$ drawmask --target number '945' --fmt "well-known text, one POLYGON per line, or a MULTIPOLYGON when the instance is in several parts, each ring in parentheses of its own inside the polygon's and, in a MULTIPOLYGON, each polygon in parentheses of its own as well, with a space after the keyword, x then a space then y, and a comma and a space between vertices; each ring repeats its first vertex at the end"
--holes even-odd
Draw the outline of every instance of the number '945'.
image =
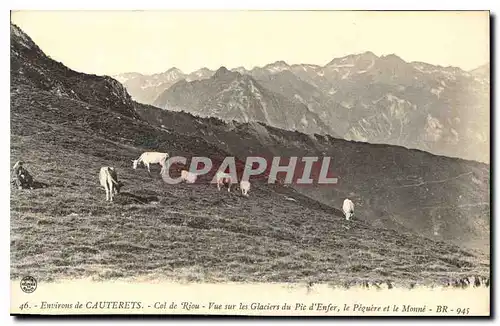
POLYGON ((457 314, 462 314, 464 315, 469 314, 469 308, 459 308, 456 310, 457 314))

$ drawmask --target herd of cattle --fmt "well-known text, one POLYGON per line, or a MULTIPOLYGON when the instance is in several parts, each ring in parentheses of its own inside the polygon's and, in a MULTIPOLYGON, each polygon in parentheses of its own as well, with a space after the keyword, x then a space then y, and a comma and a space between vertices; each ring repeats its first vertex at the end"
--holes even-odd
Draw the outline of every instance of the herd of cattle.
MULTIPOLYGON (((99 175, 100 185, 106 190, 106 201, 113 201, 114 196, 119 193, 123 183, 118 180, 118 176, 114 167, 104 166, 100 170, 99 175)), ((161 174, 165 173, 165 168, 166 162, 169 156, 168 153, 152 152, 145 152, 137 159, 133 161, 132 169, 136 169, 141 162, 150 174, 150 164, 159 164, 161 167, 161 174)), ((19 189, 33 189, 33 178, 23 165, 23 161, 17 161, 13 168, 13 173, 14 177, 12 181, 19 189)), ((238 180, 234 180, 230 174, 224 172, 218 171, 215 179, 218 190, 227 185, 229 193, 231 190, 231 186, 238 183, 238 180)), ((345 199, 342 207, 346 220, 350 220, 354 213, 354 203, 349 199, 345 199)), ((197 176, 195 173, 185 170, 181 170, 181 182, 192 183, 196 182, 197 176)), ((248 197, 251 185, 248 180, 240 180, 239 187, 243 196, 248 197)))
MULTIPOLYGON (((119 193, 121 184, 118 180, 116 172, 113 167, 102 167, 100 173, 100 182, 106 191, 106 200, 113 201, 113 195, 119 193)), ((150 174, 150 164, 159 164, 161 167, 161 173, 163 174, 165 170, 165 163, 169 156, 168 153, 152 152, 144 152, 138 159, 132 160, 134 169, 136 169, 141 162, 146 168, 150 174)), ((227 185, 229 193, 231 190, 231 186, 237 183, 237 180, 234 180, 230 174, 224 172, 218 171, 215 179, 218 190, 227 185)), ((354 215, 354 203, 349 199, 345 199, 343 205, 343 211, 346 218, 348 220, 354 215)), ((185 170, 181 170, 181 182, 192 183, 196 182, 197 176, 195 173, 185 170)), ((240 180, 239 187, 243 196, 248 197, 248 193, 252 184, 247 180, 240 180)))
MULTIPOLYGON (((106 190, 106 200, 113 201, 114 195, 119 193, 122 183, 118 181, 117 173, 113 167, 104 166, 106 167, 101 167, 99 177, 101 186, 106 190)), ((161 167, 161 174, 165 173, 165 169, 166 161, 169 157, 168 153, 152 152, 144 152, 138 159, 132 160, 133 164, 133 169, 137 169, 138 165, 142 162, 150 174, 150 164, 159 164, 161 167)), ((219 171, 216 174, 216 182, 218 190, 220 191, 222 186, 227 185, 229 193, 231 189, 231 185, 238 181, 233 179, 230 174, 219 171)), ((192 183, 196 183, 197 176, 195 173, 185 170, 181 170, 181 182, 192 183)), ((250 189, 250 181, 243 180, 239 183, 242 194, 247 197, 250 189)))

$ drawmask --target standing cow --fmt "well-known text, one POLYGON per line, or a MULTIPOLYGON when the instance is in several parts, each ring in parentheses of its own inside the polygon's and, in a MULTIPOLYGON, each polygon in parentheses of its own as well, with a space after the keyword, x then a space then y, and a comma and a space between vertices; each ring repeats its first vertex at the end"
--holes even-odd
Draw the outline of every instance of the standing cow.
POLYGON ((354 206, 353 202, 349 199, 346 198, 343 203, 343 211, 346 218, 346 220, 350 220, 354 213, 354 206))
POLYGON ((227 184, 228 186, 228 192, 230 192, 231 186, 233 183, 237 183, 237 180, 233 180, 233 179, 230 174, 224 172, 218 171, 216 174, 216 181, 218 190, 220 191, 221 187, 225 185, 223 184, 227 184))
POLYGON ((145 153, 141 154, 139 158, 135 160, 132 160, 133 164, 133 169, 137 169, 139 163, 143 163, 146 167, 148 171, 149 174, 150 172, 150 164, 159 164, 162 168, 162 172, 169 155, 168 153, 152 152, 143 152, 145 153))
POLYGON ((243 180, 240 183, 240 188, 242 192, 242 195, 248 197, 248 192, 250 189, 251 185, 249 181, 243 180))
POLYGON ((106 201, 113 201, 114 195, 119 193, 121 188, 123 184, 118 181, 117 173, 113 167, 101 167, 99 175, 100 183, 105 189, 106 193, 106 201))

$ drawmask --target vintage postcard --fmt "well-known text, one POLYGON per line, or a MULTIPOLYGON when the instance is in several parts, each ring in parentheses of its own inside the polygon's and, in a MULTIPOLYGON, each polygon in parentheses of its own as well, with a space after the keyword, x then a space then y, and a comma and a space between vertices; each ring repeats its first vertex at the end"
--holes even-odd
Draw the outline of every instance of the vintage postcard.
POLYGON ((490 316, 490 260, 491 218, 490 169, 490 12, 486 11, 12 11, 10 29, 10 281, 11 315, 62 315, 101 314, 282 316, 490 316))

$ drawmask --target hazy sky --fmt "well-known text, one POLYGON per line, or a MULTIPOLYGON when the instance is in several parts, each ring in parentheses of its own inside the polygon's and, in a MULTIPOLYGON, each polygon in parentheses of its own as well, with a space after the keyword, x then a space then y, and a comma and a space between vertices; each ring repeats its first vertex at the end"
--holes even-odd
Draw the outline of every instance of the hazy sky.
POLYGON ((396 54, 407 61, 421 61, 444 66, 457 66, 468 71, 489 61, 489 12, 379 12, 295 11, 282 12, 246 11, 95 11, 18 11, 11 14, 12 21, 27 33, 40 47, 49 56, 75 70, 87 73, 111 75, 124 72, 158 73, 175 66, 188 73, 203 67, 215 69, 223 65, 229 68, 243 66, 247 69, 284 59, 288 64, 305 63, 324 65, 334 58, 371 50, 377 55, 396 54))

